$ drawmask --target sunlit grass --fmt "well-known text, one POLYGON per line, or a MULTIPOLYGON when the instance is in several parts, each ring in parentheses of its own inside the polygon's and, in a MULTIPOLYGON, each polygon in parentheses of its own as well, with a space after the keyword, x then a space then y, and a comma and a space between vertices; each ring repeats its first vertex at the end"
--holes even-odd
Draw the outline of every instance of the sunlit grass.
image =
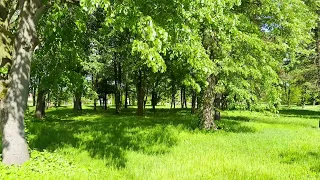
POLYGON ((34 120, 31 115, 34 109, 30 108, 30 114, 26 120, 28 139, 33 158, 21 168, 0 166, 0 178, 5 179, 124 179, 277 179, 320 179, 320 133, 319 126, 320 113, 313 108, 307 107, 303 109, 297 107, 289 110, 281 110, 279 115, 268 113, 262 113, 242 111, 230 111, 222 113, 222 121, 218 122, 219 132, 205 132, 197 129, 197 115, 190 115, 189 110, 182 110, 158 109, 156 113, 148 110, 145 117, 136 117, 134 108, 123 110, 121 115, 115 115, 113 108, 106 111, 100 109, 96 113, 89 106, 81 113, 73 113, 71 109, 67 108, 50 109, 45 120, 34 120))

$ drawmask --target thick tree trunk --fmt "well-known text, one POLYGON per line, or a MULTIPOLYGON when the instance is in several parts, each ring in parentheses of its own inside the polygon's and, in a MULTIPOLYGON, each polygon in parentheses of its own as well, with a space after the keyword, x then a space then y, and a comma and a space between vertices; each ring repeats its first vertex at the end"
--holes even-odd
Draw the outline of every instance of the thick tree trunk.
POLYGON ((31 60, 32 54, 36 44, 37 39, 36 26, 39 13, 37 11, 41 5, 41 1, 35 0, 20 0, 20 11, 19 24, 14 44, 14 50, 12 60, 13 63, 9 75, 9 81, 7 94, 4 100, 2 115, 2 148, 3 163, 7 165, 17 164, 22 164, 29 159, 28 146, 25 138, 24 125, 24 118, 27 105, 31 60))
POLYGON ((192 104, 191 113, 194 114, 195 114, 196 110, 196 103, 197 97, 196 92, 194 89, 192 92, 192 104))
POLYGON ((45 96, 46 96, 45 91, 39 91, 37 97, 37 103, 36 108, 35 117, 41 119, 45 116, 45 108, 46 110, 45 103, 46 105, 45 96))
POLYGON ((216 130, 217 128, 214 121, 212 113, 213 111, 214 95, 214 87, 216 83, 215 84, 215 79, 214 75, 210 75, 207 80, 208 84, 204 92, 203 99, 202 113, 201 116, 199 124, 199 128, 207 130, 211 130, 212 129, 216 130))
POLYGON ((145 92, 143 84, 143 79, 141 70, 140 70, 138 75, 138 79, 136 87, 137 89, 137 107, 138 105, 137 111, 137 115, 142 116, 143 116, 144 112, 144 104, 145 92))
POLYGON ((75 93, 74 98, 74 108, 73 108, 75 112, 78 112, 82 110, 82 102, 81 101, 82 93, 75 93))

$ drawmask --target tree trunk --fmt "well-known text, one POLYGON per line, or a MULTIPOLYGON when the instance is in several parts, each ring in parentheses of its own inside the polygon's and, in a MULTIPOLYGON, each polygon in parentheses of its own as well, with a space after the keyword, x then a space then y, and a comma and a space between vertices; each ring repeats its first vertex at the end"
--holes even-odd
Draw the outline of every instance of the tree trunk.
POLYGON ((181 103, 180 101, 181 105, 181 109, 184 109, 184 104, 183 93, 183 89, 181 86, 180 93, 180 99, 181 103))
POLYGON ((128 106, 129 92, 129 87, 127 82, 126 81, 125 94, 125 107, 127 110, 128 106))
POLYGON ((121 78, 122 80, 121 73, 121 65, 120 63, 116 61, 116 58, 114 61, 114 65, 115 81, 116 90, 115 94, 115 98, 116 112, 114 113, 118 114, 120 113, 121 103, 121 78))
POLYGON ((196 92, 194 89, 192 92, 192 103, 191 114, 195 114, 196 110, 196 101, 197 99, 196 92))
POLYGON ((221 116, 220 112, 221 106, 221 94, 219 93, 217 93, 215 97, 214 104, 215 104, 214 113, 214 120, 221 120, 221 116))
POLYGON ((42 2, 38 0, 21 0, 19 4, 20 13, 19 24, 17 31, 17 35, 14 42, 14 50, 12 58, 13 63, 9 75, 9 81, 7 94, 4 100, 2 115, 2 148, 3 163, 7 165, 17 164, 18 165, 22 164, 29 159, 28 146, 25 138, 24 125, 24 117, 27 106, 30 72, 31 59, 37 40, 36 26, 38 17, 40 13, 38 10, 42 2))
POLYGON ((144 101, 143 108, 146 109, 146 106, 148 98, 148 89, 146 89, 144 101))
POLYGON ((173 107, 175 110, 176 106, 176 101, 175 103, 176 97, 175 99, 176 92, 173 86, 175 85, 172 85, 172 89, 171 100, 171 109, 173 107))
POLYGON ((144 104, 145 92, 144 88, 143 83, 142 73, 140 69, 139 71, 137 85, 136 84, 137 92, 137 107, 138 105, 137 111, 137 115, 142 116, 143 116, 144 112, 144 104))
POLYGON ((45 116, 45 110, 46 108, 45 103, 46 105, 45 96, 46 96, 45 91, 39 91, 37 97, 37 102, 35 116, 36 118, 41 119, 45 116))
POLYGON ((107 93, 104 93, 103 102, 104 110, 107 110, 108 108, 107 103, 108 105, 108 97, 107 93))
POLYGON ((94 99, 94 111, 98 110, 97 109, 97 99, 94 99))
POLYGON ((82 105, 81 98, 82 94, 80 93, 75 93, 74 98, 74 111, 77 112, 81 111, 82 109, 82 105))
POLYGON ((47 99, 47 104, 46 109, 49 109, 51 105, 50 96, 50 92, 48 92, 47 99))
MULTIPOLYGON (((96 91, 97 89, 97 77, 94 76, 94 74, 92 74, 92 89, 96 91)), ((94 98, 94 111, 98 110, 97 109, 97 100, 98 99, 94 98)))
MULTIPOLYGON (((317 68, 317 83, 318 93, 318 97, 320 97, 320 22, 318 19, 317 24, 317 26, 315 30, 315 34, 316 48, 315 47, 316 53, 316 58, 314 59, 314 63, 317 68)), ((320 11, 317 11, 317 14, 319 18, 320 16, 320 11)))
POLYGON ((212 107, 214 102, 214 94, 215 78, 213 74, 207 78, 208 85, 204 91, 203 100, 202 112, 199 124, 199 128, 207 130, 211 130, 212 129, 216 130, 217 128, 214 121, 212 113, 213 109, 212 107))
POLYGON ((184 102, 184 106, 187 110, 187 104, 186 93, 186 89, 184 86, 183 91, 183 98, 184 102))
POLYGON ((157 93, 155 89, 152 91, 152 101, 151 99, 152 103, 152 107, 154 113, 155 112, 158 99, 157 93))
POLYGON ((33 90, 33 96, 32 94, 33 100, 33 106, 36 106, 36 89, 37 89, 34 85, 33 90))

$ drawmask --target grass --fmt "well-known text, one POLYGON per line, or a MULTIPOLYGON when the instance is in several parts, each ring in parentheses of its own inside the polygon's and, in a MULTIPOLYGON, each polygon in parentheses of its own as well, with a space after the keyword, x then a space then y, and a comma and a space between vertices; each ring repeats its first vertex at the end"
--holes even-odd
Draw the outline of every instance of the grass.
POLYGON ((222 121, 218 122, 220 130, 216 132, 205 132, 197 129, 197 117, 190 114, 188 110, 173 110, 162 108, 155 113, 148 110, 145 117, 136 117, 134 109, 123 110, 121 115, 113 115, 113 108, 107 111, 101 110, 95 112, 88 107, 81 113, 72 113, 72 109, 66 108, 50 109, 45 120, 33 120, 31 108, 26 120, 28 141, 31 151, 32 159, 21 167, 6 167, 0 164, 0 179, 153 179, 283 179, 320 179, 320 131, 319 127, 320 111, 314 107, 286 109, 281 110, 279 115, 264 113, 241 111, 228 111, 222 113, 222 121))

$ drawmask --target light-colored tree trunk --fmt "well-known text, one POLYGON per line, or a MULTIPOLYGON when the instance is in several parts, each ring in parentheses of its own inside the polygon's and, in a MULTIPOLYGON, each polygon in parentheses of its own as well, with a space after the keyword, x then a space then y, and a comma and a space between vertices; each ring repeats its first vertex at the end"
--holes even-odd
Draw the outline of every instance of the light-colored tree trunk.
POLYGON ((20 16, 18 30, 14 43, 14 50, 12 58, 13 63, 9 75, 8 91, 3 103, 2 118, 2 144, 3 148, 2 153, 3 159, 3 163, 8 165, 17 164, 17 165, 22 164, 29 159, 28 145, 25 138, 24 125, 24 117, 27 104, 31 59, 37 41, 36 24, 38 17, 38 11, 41 4, 39 0, 20 0, 19 2, 20 16))

